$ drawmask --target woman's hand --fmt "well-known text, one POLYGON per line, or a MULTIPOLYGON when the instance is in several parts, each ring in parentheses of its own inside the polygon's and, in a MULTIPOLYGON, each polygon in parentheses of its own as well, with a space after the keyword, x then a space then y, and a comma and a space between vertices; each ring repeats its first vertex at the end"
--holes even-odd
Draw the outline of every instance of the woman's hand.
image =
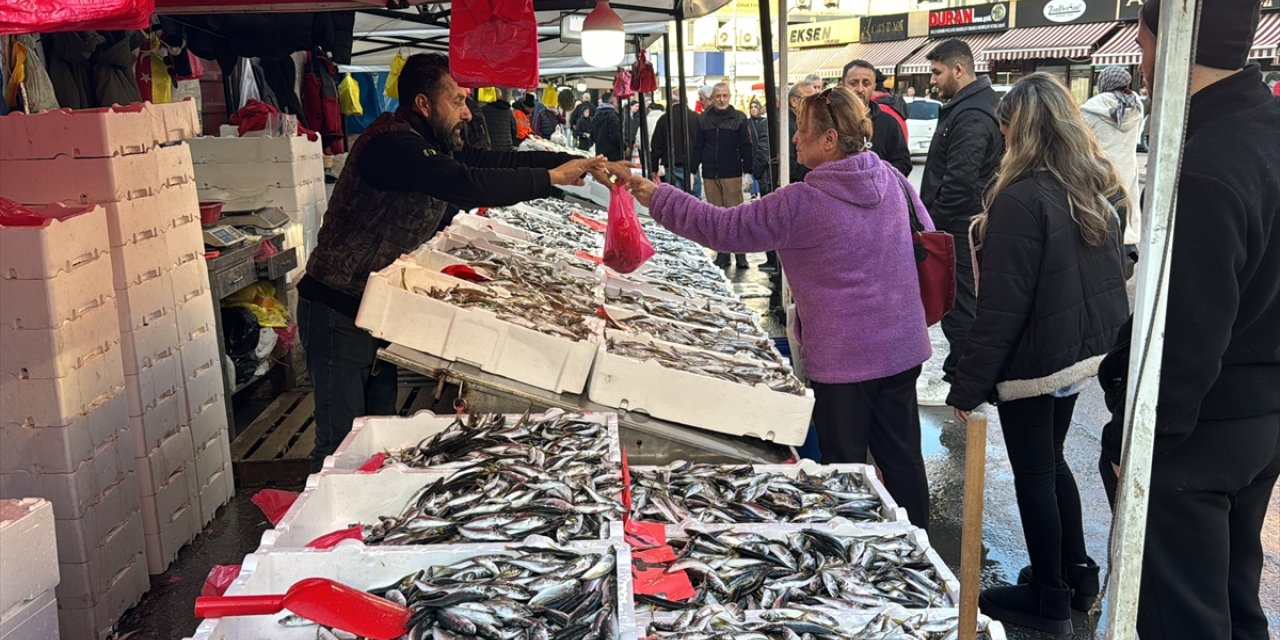
POLYGON ((651 206, 653 197, 657 190, 657 186, 654 182, 639 176, 633 176, 626 183, 630 191, 636 198, 638 202, 646 207, 651 206))
POLYGON ((554 169, 549 170, 552 185, 571 185, 580 186, 584 185, 583 176, 589 173, 593 173, 604 170, 608 160, 603 156, 595 156, 597 157, 572 160, 554 169))
POLYGON ((957 408, 953 408, 954 416, 958 422, 963 425, 967 425, 969 418, 971 412, 963 410, 957 408))

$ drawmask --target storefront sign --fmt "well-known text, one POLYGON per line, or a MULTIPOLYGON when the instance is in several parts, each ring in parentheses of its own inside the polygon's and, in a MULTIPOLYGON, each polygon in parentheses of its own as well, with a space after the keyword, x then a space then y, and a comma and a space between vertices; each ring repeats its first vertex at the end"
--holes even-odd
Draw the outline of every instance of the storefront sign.
POLYGON ((859 18, 848 19, 792 25, 788 26, 788 47, 794 48, 819 47, 859 42, 859 18))
POLYGON ((1145 0, 1118 0, 1119 4, 1118 13, 1118 19, 1125 21, 1134 21, 1138 20, 1139 14, 1145 0))
POLYGON ((1008 30, 1009 24, 1009 3, 998 3, 958 8, 933 10, 929 12, 929 36, 933 37, 1008 30))
POLYGON ((1061 24, 1069 24, 1111 22, 1115 20, 1116 10, 1115 0, 1022 0, 1018 6, 1017 27, 1051 26, 1061 24))
POLYGON ((1280 0, 1262 0, 1261 7, 1261 12, 1280 11, 1280 0))
POLYGON ((903 40, 907 38, 908 13, 866 17, 862 19, 861 42, 878 42, 903 40))

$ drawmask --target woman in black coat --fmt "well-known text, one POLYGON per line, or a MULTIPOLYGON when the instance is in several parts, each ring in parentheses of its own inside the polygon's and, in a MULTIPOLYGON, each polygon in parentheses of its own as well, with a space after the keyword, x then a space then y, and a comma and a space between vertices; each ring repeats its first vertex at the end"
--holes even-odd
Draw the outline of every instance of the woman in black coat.
POLYGON ((947 401, 962 422, 983 402, 996 402, 1008 451, 1031 565, 1020 577, 1021 585, 983 590, 980 601, 983 612, 1004 622, 1060 634, 1071 633, 1070 607, 1087 610, 1098 593, 1098 567, 1085 551, 1079 493, 1062 451, 1077 395, 1092 379, 1128 314, 1120 220, 1128 204, 1120 178, 1103 153, 1068 89, 1054 76, 1038 73, 1022 79, 1001 102, 997 115, 1006 138, 1006 152, 982 214, 976 216, 971 230, 978 281, 977 312, 947 401))

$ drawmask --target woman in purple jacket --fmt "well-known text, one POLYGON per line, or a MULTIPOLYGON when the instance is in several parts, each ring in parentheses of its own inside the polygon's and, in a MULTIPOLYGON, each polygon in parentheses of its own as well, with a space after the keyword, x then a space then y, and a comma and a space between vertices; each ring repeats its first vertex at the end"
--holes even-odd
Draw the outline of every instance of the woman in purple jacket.
POLYGON ((814 418, 825 463, 865 463, 869 447, 883 474, 886 487, 918 527, 927 527, 929 494, 923 460, 915 383, 931 351, 919 288, 910 230, 907 197, 912 201, 924 226, 934 228, 917 193, 896 169, 868 151, 873 128, 865 106, 848 90, 836 87, 807 98, 800 109, 798 130, 793 140, 800 163, 812 169, 802 182, 790 185, 755 201, 727 209, 705 203, 668 185, 659 186, 640 177, 628 178, 631 190, 655 220, 672 231, 722 253, 777 251, 796 299, 801 356, 816 396, 814 418))

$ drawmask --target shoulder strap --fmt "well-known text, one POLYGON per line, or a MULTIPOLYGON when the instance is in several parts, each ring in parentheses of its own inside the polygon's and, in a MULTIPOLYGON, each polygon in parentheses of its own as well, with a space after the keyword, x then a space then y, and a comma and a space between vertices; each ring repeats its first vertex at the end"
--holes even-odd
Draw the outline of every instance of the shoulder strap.
POLYGON ((904 178, 898 174, 897 179, 907 204, 910 220, 910 227, 912 232, 921 232, 925 230, 923 224, 920 222, 914 200, 911 196, 910 190, 904 178))

